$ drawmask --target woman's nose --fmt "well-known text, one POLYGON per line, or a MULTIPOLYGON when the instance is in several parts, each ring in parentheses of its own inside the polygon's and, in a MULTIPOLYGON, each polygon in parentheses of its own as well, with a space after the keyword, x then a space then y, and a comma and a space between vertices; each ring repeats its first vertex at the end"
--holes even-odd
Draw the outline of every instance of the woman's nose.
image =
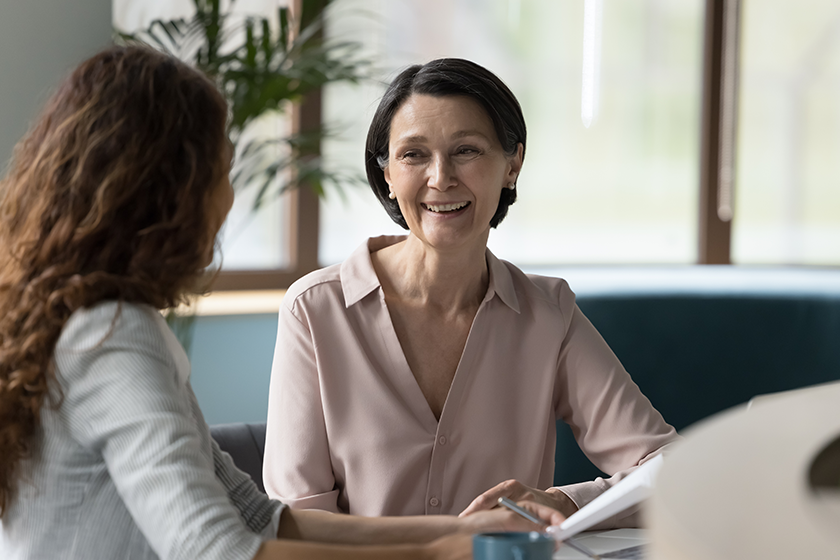
POLYGON ((455 176, 455 170, 454 166, 448 157, 444 155, 434 156, 429 174, 428 187, 443 191, 447 190, 457 184, 457 180, 455 176))

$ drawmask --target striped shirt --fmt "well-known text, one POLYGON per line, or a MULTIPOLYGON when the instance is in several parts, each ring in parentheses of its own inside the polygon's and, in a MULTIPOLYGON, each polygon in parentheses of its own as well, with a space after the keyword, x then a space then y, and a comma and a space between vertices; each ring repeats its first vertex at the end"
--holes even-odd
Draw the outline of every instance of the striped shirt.
POLYGON ((59 406, 43 406, 33 457, 22 464, 23 480, 18 484, 16 495, 0 523, 0 555, 1 559, 222 559, 252 559, 263 540, 275 537, 283 504, 268 499, 212 440, 189 382, 189 362, 184 351, 156 310, 147 306, 108 302, 74 313, 65 326, 55 350, 56 373, 64 397, 59 406))

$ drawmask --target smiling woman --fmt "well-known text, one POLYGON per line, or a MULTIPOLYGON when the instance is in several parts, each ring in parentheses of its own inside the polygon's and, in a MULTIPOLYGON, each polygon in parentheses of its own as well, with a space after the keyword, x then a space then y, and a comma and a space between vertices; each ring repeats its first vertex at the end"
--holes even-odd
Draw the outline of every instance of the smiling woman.
MULTIPOLYGON (((371 188, 393 220, 409 231, 406 236, 370 238, 346 262, 312 273, 291 286, 281 308, 270 392, 264 477, 266 490, 294 508, 311 508, 369 516, 474 512, 495 506, 498 496, 535 500, 570 515, 676 438, 675 432, 644 397, 595 329, 577 308, 573 293, 563 279, 526 275, 513 265, 498 259, 485 247, 490 229, 499 225, 516 197, 516 183, 525 155, 526 127, 517 99, 499 78, 481 66, 462 59, 440 59, 399 73, 383 97, 369 130, 365 163, 371 188), (599 468, 615 477, 552 489, 556 419, 569 422, 581 446, 599 468)), ((610 525, 634 524, 634 518, 610 519, 610 525)))
POLYGON ((522 164, 523 148, 519 142, 513 155, 507 155, 496 137, 492 123, 480 105, 469 97, 436 97, 429 95, 412 95, 397 111, 391 123, 389 157, 390 164, 383 168, 384 177, 397 202, 410 230, 418 240, 440 251, 472 242, 483 251, 487 243, 491 221, 498 207, 502 189, 514 186, 522 164))

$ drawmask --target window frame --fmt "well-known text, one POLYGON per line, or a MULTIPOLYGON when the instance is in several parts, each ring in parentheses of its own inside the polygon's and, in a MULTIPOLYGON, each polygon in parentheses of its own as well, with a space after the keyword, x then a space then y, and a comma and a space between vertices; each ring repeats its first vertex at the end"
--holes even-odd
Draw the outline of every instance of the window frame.
POLYGON ((731 264, 731 228, 732 224, 731 207, 733 197, 738 91, 740 14, 741 10, 741 0, 706 0, 705 9, 701 114, 701 127, 699 173, 698 264, 731 264))

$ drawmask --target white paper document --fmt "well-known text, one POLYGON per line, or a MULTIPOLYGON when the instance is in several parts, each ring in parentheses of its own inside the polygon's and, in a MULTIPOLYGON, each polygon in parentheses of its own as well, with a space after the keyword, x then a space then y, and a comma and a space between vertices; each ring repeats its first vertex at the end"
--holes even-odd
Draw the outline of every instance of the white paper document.
POLYGON ((663 458, 661 454, 646 462, 629 475, 591 502, 572 515, 558 526, 547 527, 546 533, 558 540, 565 540, 628 508, 638 504, 652 495, 654 482, 663 462, 663 458))

